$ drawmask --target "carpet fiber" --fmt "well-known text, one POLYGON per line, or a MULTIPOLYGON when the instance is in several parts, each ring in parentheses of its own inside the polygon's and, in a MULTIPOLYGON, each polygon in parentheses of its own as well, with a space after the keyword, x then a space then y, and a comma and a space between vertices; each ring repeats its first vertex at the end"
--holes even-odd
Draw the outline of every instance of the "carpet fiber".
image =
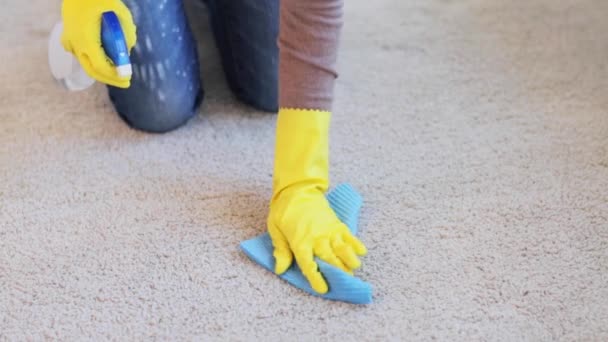
MULTIPOLYGON (((132 131, 114 113, 102 85, 80 93, 65 93, 51 81, 46 62, 46 38, 59 16, 59 0, 4 1, 0 17, 0 340, 87 340, 220 340, 413 340, 608 341, 608 19, 608 2, 600 0, 465 0, 349 0, 347 4, 339 66, 340 70, 331 140, 332 184, 350 182, 366 199, 359 222, 360 236, 370 250, 358 276, 374 285, 374 304, 365 307, 327 301, 301 292, 254 264, 239 249, 240 242, 262 233, 271 186, 274 116, 256 112, 234 100, 226 86, 205 19, 193 23, 200 41, 202 72, 208 96, 198 116, 181 129, 161 136, 132 131)), ((190 15, 206 18, 206 10, 201 5, 189 4, 190 15)))

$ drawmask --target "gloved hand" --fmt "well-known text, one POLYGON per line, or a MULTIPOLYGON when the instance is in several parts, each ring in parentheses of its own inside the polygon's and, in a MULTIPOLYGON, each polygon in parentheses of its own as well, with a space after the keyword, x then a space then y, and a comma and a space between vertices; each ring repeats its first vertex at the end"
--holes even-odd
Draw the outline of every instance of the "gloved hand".
POLYGON ((314 256, 349 273, 359 267, 361 263, 358 257, 366 254, 366 247, 351 233, 346 225, 340 221, 331 208, 324 195, 328 188, 329 182, 328 178, 329 128, 331 113, 326 111, 280 109, 278 113, 273 184, 273 195, 267 220, 268 231, 273 243, 275 262, 275 272, 282 275, 291 265, 294 258, 313 289, 318 293, 325 294, 328 290, 328 286, 314 261, 314 256))
POLYGON ((88 75, 100 82, 122 88, 128 88, 130 84, 130 77, 120 77, 113 63, 106 55, 101 42, 101 22, 102 14, 107 11, 114 11, 118 17, 124 33, 129 53, 136 42, 136 27, 129 9, 119 0, 64 0, 62 6, 62 16, 64 28, 62 36, 62 44, 65 49, 75 55, 88 75))

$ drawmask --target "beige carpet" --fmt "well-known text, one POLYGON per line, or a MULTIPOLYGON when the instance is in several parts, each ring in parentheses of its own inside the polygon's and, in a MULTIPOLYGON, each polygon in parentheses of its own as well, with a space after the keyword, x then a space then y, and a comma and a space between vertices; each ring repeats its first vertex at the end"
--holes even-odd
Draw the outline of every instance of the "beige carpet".
MULTIPOLYGON (((263 232, 271 178, 274 117, 255 112, 235 102, 226 88, 206 24, 197 22, 208 98, 198 116, 181 129, 166 135, 147 135, 128 129, 113 112, 102 85, 83 93, 69 94, 53 85, 46 64, 46 37, 58 17, 59 0, 5 1, 0 17, 0 340, 309 340, 379 340, 608 341, 608 1, 505 0, 405 0, 348 1, 332 135, 332 182, 351 182, 366 197, 361 219, 362 238, 371 250, 359 275, 374 285, 374 304, 364 307, 325 301, 303 294, 250 262, 237 248, 238 242, 263 232)), ((206 16, 204 7, 191 5, 192 15, 206 16)))

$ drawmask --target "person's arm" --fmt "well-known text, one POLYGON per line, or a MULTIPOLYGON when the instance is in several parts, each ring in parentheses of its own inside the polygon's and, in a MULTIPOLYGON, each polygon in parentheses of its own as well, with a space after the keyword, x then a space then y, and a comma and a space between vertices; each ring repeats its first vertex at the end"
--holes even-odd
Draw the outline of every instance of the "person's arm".
POLYGON ((268 219, 268 229, 273 241, 276 273, 281 274, 291 266, 294 258, 313 289, 319 293, 327 293, 328 287, 313 258, 319 258, 350 273, 361 265, 357 255, 365 255, 366 248, 335 215, 325 197, 329 184, 329 126, 331 120, 334 82, 337 76, 336 67, 337 53, 342 20, 343 0, 281 0, 279 44, 280 55, 279 68, 279 112, 277 121, 274 172, 273 177, 273 192, 268 219))
POLYGON ((334 83, 337 76, 336 65, 340 34, 343 23, 343 0, 281 0, 279 42, 279 107, 284 108, 293 108, 331 111, 333 99, 334 83))

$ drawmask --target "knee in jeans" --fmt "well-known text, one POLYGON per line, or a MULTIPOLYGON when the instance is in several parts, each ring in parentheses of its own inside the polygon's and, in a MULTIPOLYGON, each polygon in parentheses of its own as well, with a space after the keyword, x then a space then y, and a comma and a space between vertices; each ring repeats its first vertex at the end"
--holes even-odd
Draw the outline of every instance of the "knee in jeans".
POLYGON ((165 133, 177 129, 183 125, 196 114, 197 109, 202 101, 203 97, 202 90, 191 96, 171 96, 160 91, 155 94, 149 94, 146 96, 140 96, 125 101, 120 97, 112 96, 112 90, 110 96, 116 110, 123 120, 132 128, 143 131, 153 133, 165 133))
POLYGON ((265 72, 259 72, 249 78, 246 77, 242 80, 236 81, 241 84, 233 85, 233 89, 236 96, 242 101, 252 106, 258 110, 270 112, 276 112, 278 109, 278 75, 273 70, 265 72))
POLYGON ((260 90, 250 90, 252 91, 242 93, 237 95, 244 102, 249 104, 258 110, 269 112, 276 112, 278 109, 278 95, 276 92, 260 90))

